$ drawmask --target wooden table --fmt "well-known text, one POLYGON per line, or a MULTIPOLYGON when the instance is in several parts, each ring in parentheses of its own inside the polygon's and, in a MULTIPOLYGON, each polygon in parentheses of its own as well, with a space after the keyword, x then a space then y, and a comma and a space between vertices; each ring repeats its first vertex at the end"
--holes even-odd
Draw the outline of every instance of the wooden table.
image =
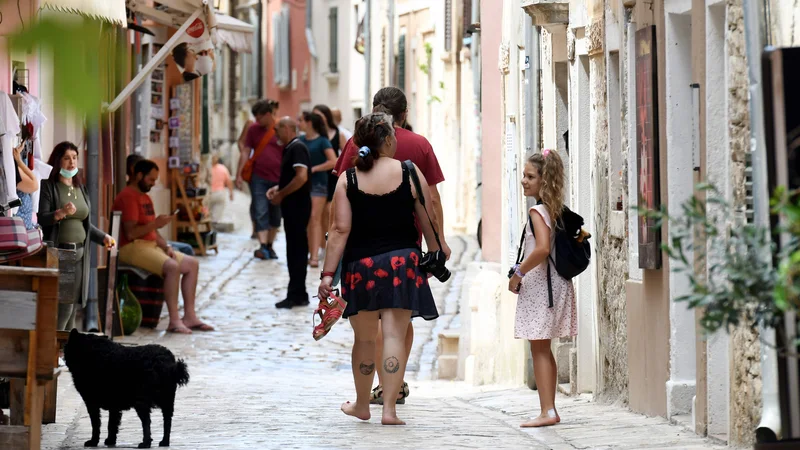
POLYGON ((0 426, 0 448, 12 450, 21 449, 40 449, 45 387, 57 374, 58 347, 57 342, 58 288, 58 257, 56 249, 47 248, 27 258, 17 265, 0 265, 0 377, 11 377, 11 426, 0 426))

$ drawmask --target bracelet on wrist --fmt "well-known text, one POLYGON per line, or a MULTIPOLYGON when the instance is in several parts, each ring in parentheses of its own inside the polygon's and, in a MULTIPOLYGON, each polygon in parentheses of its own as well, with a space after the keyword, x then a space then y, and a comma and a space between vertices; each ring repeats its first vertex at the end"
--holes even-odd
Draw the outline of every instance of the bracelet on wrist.
POLYGON ((335 272, 322 271, 320 276, 320 280, 324 279, 326 277, 332 277, 332 279, 335 275, 335 272))
POLYGON ((520 267, 520 265, 516 265, 514 269, 515 269, 514 271, 515 275, 519 276, 520 278, 524 278, 525 273, 521 272, 520 267))

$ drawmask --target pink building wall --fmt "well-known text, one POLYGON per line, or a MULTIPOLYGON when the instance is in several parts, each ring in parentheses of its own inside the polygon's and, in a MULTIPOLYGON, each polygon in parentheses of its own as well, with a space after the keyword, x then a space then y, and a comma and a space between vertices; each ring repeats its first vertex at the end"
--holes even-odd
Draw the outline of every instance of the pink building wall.
POLYGON ((310 78, 310 58, 305 32, 305 0, 294 0, 288 1, 276 0, 266 2, 264 22, 266 31, 266 46, 264 70, 265 94, 267 98, 280 102, 279 115, 284 116, 296 117, 300 111, 302 103, 311 101, 310 78), (290 7, 290 23, 289 27, 290 39, 290 68, 297 85, 284 89, 279 88, 274 82, 273 62, 275 51, 275 43, 273 38, 272 21, 272 14, 280 11, 285 3, 290 7))
MULTIPOLYGON (((12 86, 12 60, 11 55, 7 47, 7 37, 8 35, 21 29, 23 24, 31 24, 37 15, 39 0, 20 0, 19 9, 19 15, 16 10, 16 4, 14 4, 13 15, 11 9, 5 12, 0 23, 0 90, 11 94, 12 86), (19 20, 21 14, 24 21, 19 20)), ((28 71, 28 85, 26 86, 32 95, 39 96, 39 80, 38 61, 35 52, 25 56, 26 68, 28 71)), ((7 6, 11 6, 11 2, 7 2, 7 6)))
POLYGON ((503 174, 502 165, 503 155, 502 121, 501 86, 502 81, 498 66, 499 49, 502 35, 503 0, 481 0, 481 21, 482 109, 481 119, 482 129, 482 246, 483 260, 497 262, 502 261, 502 182, 503 174))

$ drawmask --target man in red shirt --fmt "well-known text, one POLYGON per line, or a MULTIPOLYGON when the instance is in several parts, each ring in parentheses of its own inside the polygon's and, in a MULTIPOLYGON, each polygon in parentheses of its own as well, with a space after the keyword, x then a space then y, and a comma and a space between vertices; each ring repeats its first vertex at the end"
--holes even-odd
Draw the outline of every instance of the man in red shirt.
POLYGON ((281 223, 281 215, 280 206, 270 204, 266 196, 267 192, 273 187, 278 185, 283 154, 284 144, 279 142, 278 137, 274 131, 278 103, 270 100, 262 100, 253 105, 252 112, 256 120, 248 129, 244 140, 244 144, 237 173, 237 180, 241 180, 243 167, 251 157, 251 151, 254 159, 252 177, 250 181, 251 201, 251 215, 254 223, 260 246, 254 253, 254 257, 261 259, 278 259, 278 255, 272 247, 281 223))
POLYGON ((159 172, 158 166, 150 160, 143 160, 136 163, 133 174, 135 181, 123 189, 115 198, 113 210, 122 212, 122 229, 120 240, 119 261, 124 264, 140 268, 164 278, 164 294, 170 317, 168 332, 191 334, 192 330, 213 331, 213 327, 203 322, 197 317, 195 309, 195 297, 199 266, 197 259, 174 251, 156 231, 170 223, 174 219, 172 215, 155 215, 154 206, 148 193, 158 180, 159 172), (184 317, 180 319, 178 309, 178 295, 179 281, 184 300, 184 317))
MULTIPOLYGON (((408 111, 406 97, 402 90, 394 87, 386 87, 378 91, 373 98, 373 112, 385 112, 393 116, 397 146, 394 158, 400 161, 411 160, 422 172, 429 185, 431 196, 429 200, 431 219, 438 230, 442 242, 442 250, 449 260, 451 251, 444 238, 443 227, 443 209, 437 185, 444 181, 444 176, 431 145, 426 138, 403 128, 406 121, 408 111)), ((349 139, 339 157, 333 173, 340 176, 353 166, 353 161, 359 149, 353 138, 349 139)), ((413 343, 413 325, 409 323, 405 341, 407 362, 413 343)), ((379 329, 376 345, 376 361, 381 361, 382 333, 379 329)), ((372 393, 376 403, 382 403, 382 399, 377 392, 382 392, 381 381, 381 371, 378 371, 379 385, 372 393)), ((404 404, 404 399, 408 394, 407 386, 404 382, 403 392, 398 395, 398 399, 404 404)), ((421 244, 422 231, 417 217, 417 229, 419 233, 419 244, 421 244)))

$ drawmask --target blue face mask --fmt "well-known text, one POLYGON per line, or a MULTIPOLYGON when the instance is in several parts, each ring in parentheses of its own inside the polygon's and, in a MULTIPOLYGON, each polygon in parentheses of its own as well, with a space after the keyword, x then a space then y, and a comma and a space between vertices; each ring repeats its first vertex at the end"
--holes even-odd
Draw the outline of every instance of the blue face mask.
POLYGON ((62 168, 60 170, 60 175, 64 177, 65 178, 71 179, 72 178, 78 173, 78 169, 76 168, 72 170, 69 170, 62 168))

